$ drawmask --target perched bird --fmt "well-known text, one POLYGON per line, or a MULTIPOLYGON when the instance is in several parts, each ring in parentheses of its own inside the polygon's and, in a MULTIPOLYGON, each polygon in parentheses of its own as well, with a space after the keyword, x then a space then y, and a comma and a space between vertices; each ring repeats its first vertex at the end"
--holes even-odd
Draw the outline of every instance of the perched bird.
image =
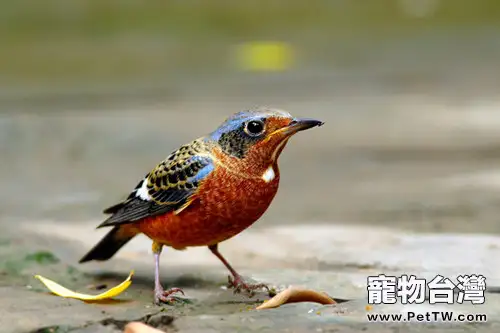
POLYGON ((105 210, 111 216, 97 227, 112 227, 108 234, 81 259, 80 263, 95 260, 101 261, 109 259, 124 245, 139 233, 143 233, 153 241, 152 249, 155 261, 155 275, 154 300, 156 304, 173 301, 171 294, 183 291, 177 287, 165 291, 160 284, 159 268, 160 254, 164 245, 179 250, 195 246, 206 246, 231 272, 230 283, 237 291, 244 290, 250 292, 266 285, 246 283, 221 254, 218 249, 218 244, 238 234, 253 224, 268 208, 278 189, 279 179, 278 158, 291 136, 300 131, 323 125, 319 120, 294 118, 286 111, 264 108, 235 113, 212 133, 183 146, 171 154, 144 177, 125 200, 105 210))

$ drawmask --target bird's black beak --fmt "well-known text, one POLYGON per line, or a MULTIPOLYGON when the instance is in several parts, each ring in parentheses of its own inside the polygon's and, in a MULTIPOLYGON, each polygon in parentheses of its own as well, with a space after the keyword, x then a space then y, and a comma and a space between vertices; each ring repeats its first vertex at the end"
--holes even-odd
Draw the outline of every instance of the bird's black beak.
POLYGON ((289 125, 285 128, 285 131, 290 134, 294 134, 294 133, 312 128, 317 126, 321 126, 325 123, 323 122, 318 120, 306 118, 295 118, 295 119, 291 121, 289 125))

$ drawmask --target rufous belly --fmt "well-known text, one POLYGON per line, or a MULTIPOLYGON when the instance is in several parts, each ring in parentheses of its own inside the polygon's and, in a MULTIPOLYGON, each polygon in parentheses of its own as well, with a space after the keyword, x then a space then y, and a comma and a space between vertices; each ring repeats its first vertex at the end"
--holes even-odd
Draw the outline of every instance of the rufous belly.
POLYGON ((268 183, 259 178, 241 178, 235 175, 219 169, 216 173, 204 181, 191 204, 177 214, 170 212, 160 216, 147 218, 139 222, 138 226, 140 231, 156 242, 178 249, 194 246, 204 246, 216 244, 237 235, 255 222, 267 210, 277 191, 279 182, 279 176, 268 183))

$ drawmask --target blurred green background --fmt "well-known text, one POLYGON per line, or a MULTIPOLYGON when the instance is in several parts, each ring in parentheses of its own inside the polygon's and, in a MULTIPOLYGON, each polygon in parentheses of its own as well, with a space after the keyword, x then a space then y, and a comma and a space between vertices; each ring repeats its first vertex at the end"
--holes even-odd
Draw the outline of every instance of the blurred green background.
POLYGON ((261 104, 286 109, 296 115, 321 118, 327 125, 293 140, 282 157, 282 186, 275 203, 263 219, 270 223, 302 223, 313 220, 328 223, 380 224, 429 231, 500 232, 498 217, 500 202, 497 167, 500 157, 500 120, 497 113, 500 71, 500 1, 491 0, 279 0, 265 1, 193 0, 151 1, 128 0, 22 0, 0 2, 0 150, 1 212, 3 220, 48 218, 63 220, 102 218, 101 208, 116 202, 132 189, 143 174, 178 146, 212 130, 231 113, 261 104), (286 69, 274 71, 253 71, 238 64, 238 47, 261 42, 282 42, 292 50, 294 61, 286 69))
POLYGON ((234 73, 232 48, 239 43, 260 40, 274 40, 288 42, 294 47, 298 60, 293 70, 320 71, 350 68, 357 69, 378 63, 386 66, 392 62, 406 62, 406 67, 430 64, 434 67, 444 62, 463 59, 464 63, 482 61, 481 56, 489 58, 493 56, 477 39, 485 33, 496 35, 500 24, 500 2, 493 0, 468 1, 464 0, 312 0, 308 1, 284 0, 239 2, 226 0, 143 1, 135 0, 116 1, 102 0, 43 0, 2 1, 0 13, 0 37, 2 41, 0 56, 1 83, 5 94, 9 91, 28 88, 55 91, 99 85, 101 93, 103 87, 132 86, 153 88, 164 86, 175 87, 190 77, 230 75, 234 73))

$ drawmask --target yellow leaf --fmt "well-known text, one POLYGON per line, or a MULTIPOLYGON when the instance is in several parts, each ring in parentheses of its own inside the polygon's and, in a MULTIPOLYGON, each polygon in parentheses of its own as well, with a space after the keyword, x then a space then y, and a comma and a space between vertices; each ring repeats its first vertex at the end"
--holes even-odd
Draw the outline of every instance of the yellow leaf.
POLYGON ((93 295, 78 293, 70 290, 49 279, 46 278, 39 275, 35 275, 34 277, 39 280, 53 293, 59 296, 67 298, 73 298, 85 301, 96 301, 108 299, 112 298, 119 295, 127 289, 131 284, 131 279, 135 271, 131 271, 127 279, 118 285, 102 293, 97 295, 93 295))

